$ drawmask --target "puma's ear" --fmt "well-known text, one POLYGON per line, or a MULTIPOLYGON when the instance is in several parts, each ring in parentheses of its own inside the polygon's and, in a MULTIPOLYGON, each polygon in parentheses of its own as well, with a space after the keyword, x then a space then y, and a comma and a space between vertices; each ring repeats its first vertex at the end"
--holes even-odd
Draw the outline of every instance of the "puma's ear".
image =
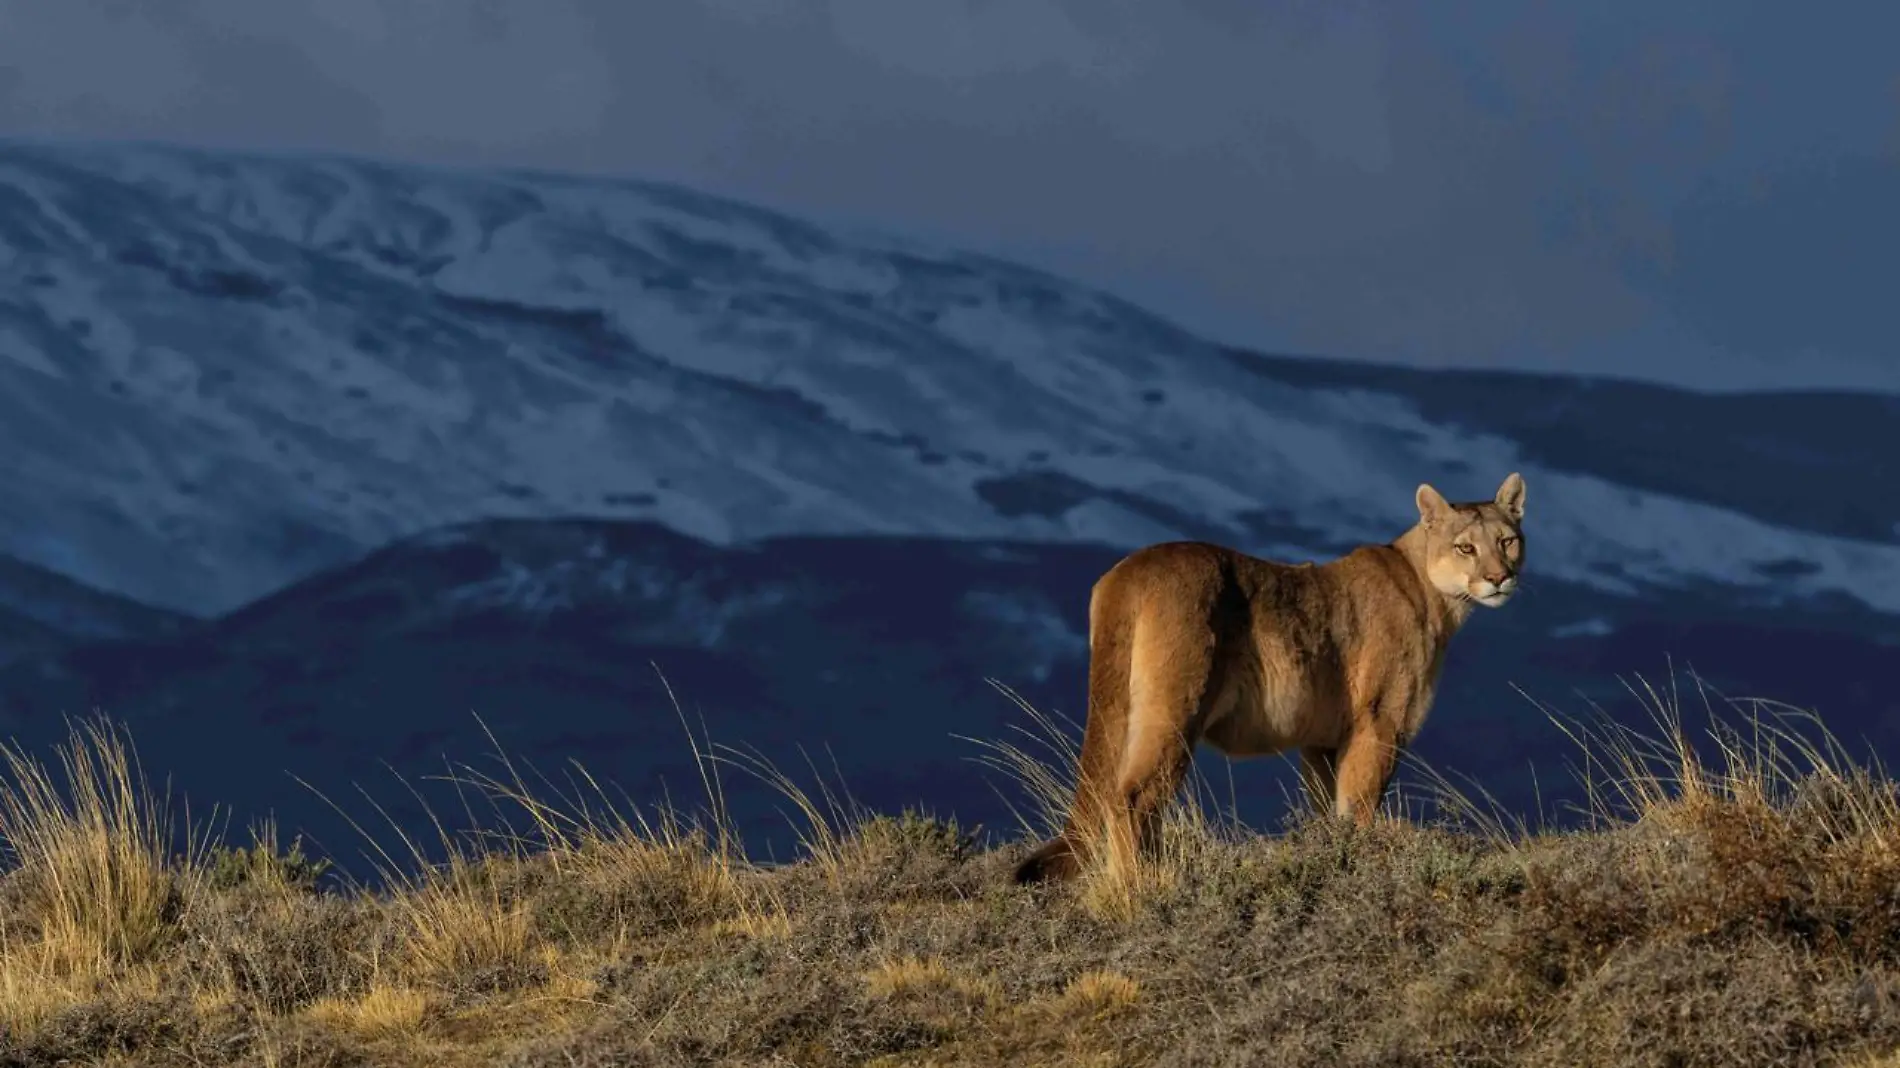
POLYGON ((1524 514, 1526 488, 1523 478, 1519 473, 1513 472, 1503 481, 1495 497, 1495 504, 1510 517, 1513 522, 1521 521, 1524 514))
POLYGON ((1415 503, 1418 509, 1421 522, 1428 523, 1448 512, 1451 508, 1446 499, 1433 487, 1428 483, 1421 483, 1415 493, 1415 503))

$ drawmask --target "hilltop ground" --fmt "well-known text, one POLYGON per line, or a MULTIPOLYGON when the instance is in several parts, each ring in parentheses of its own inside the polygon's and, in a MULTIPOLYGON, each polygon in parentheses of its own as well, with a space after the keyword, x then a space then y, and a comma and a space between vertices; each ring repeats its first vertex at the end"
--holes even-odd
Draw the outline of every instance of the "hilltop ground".
MULTIPOLYGON (((768 870, 732 859, 715 835, 617 817, 576 797, 536 798, 515 781, 478 783, 519 812, 527 841, 465 848, 444 868, 395 879, 395 889, 330 888, 294 850, 203 847, 180 860, 117 732, 90 724, 50 767, 12 752, 0 788, 0 835, 12 849, 0 895, 0 1064, 353 1065, 915 1065, 1878 1064, 1900 1045, 1900 794, 1884 777, 1782 734, 1719 735, 1715 762, 1699 764, 1671 726, 1649 751, 1629 736, 1592 737, 1602 819, 1585 831, 1525 833, 1472 818, 1435 826, 1394 818, 1365 831, 1307 819, 1272 837, 1236 833, 1189 804, 1170 828, 1166 855, 1129 878, 1099 874, 1069 888, 1014 888, 1007 879, 1022 843, 986 849, 953 825, 913 815, 842 819, 785 783, 811 821, 808 860, 768 870)), ((1003 745, 1036 792, 1053 795, 1061 784, 1003 745)))

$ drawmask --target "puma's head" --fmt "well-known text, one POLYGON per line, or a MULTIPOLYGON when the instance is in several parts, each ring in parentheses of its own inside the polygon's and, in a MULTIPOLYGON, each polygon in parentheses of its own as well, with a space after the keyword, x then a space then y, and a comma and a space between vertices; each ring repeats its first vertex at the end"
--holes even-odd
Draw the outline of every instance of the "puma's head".
POLYGON ((1524 555, 1522 528, 1526 487, 1520 474, 1512 473, 1505 479, 1492 501, 1452 504, 1428 483, 1419 485, 1415 498, 1420 516, 1419 527, 1424 548, 1423 564, 1430 582, 1447 597, 1470 600, 1492 609, 1504 605, 1516 590, 1524 555))

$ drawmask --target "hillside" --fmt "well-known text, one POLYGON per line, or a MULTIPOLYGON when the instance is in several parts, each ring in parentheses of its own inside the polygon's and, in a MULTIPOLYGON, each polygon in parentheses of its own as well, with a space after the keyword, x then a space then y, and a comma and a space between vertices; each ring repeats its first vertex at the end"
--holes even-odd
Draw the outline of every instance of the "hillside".
POLYGON ((154 609, 120 596, 101 592, 48 569, 0 556, 0 666, 23 660, 36 661, 82 644, 166 637, 183 631, 197 620, 181 614, 154 609))
MULTIPOLYGON (((783 800, 808 814, 798 863, 766 868, 737 861, 707 829, 584 794, 565 798, 463 773, 464 786, 512 810, 525 837, 457 847, 449 865, 383 892, 318 890, 308 860, 274 841, 236 852, 211 843, 182 859, 169 851, 161 809, 136 782, 120 735, 78 735, 55 772, 17 758, 0 791, 0 835, 23 846, 23 863, 0 880, 0 1063, 430 1065, 1229 1065, 1891 1065, 1900 1046, 1900 932, 1894 898, 1900 794, 1888 780, 1759 732, 1733 719, 1732 761, 1698 768, 1668 734, 1587 739, 1585 753, 1626 774, 1587 832, 1522 834, 1472 821, 1435 826, 1388 820, 1361 831, 1323 821, 1296 822, 1277 838, 1237 837, 1193 808, 1172 822, 1163 855, 1135 872, 1098 871, 1072 887, 1019 888, 1006 875, 1021 851, 917 815, 826 818, 823 801, 788 789, 783 800)), ((1050 769, 1003 761, 1033 785, 1050 769)))

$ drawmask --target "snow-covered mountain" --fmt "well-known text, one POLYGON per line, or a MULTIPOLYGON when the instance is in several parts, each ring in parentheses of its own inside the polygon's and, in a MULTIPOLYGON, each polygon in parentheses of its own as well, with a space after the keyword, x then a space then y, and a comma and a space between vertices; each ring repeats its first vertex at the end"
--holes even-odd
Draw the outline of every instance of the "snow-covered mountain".
MULTIPOLYGON (((776 534, 901 534, 1133 544, 1182 534, 1217 536, 1255 550, 1302 557, 1389 533, 1410 517, 1412 486, 1428 477, 1456 497, 1485 496, 1510 469, 1527 475, 1539 575, 1625 593, 1717 582, 1776 600, 1829 595, 1900 613, 1900 497, 1847 473, 1891 463, 1864 441, 1893 438, 1894 401, 1819 397, 1819 425, 1861 431, 1864 445, 1817 458, 1843 479, 1819 516, 1643 474, 1682 467, 1673 447, 1717 418, 1718 404, 1680 394, 1684 420, 1617 428, 1657 447, 1607 463, 1588 453, 1543 451, 1516 398, 1492 411, 1446 412, 1397 376, 1360 370, 1356 382, 1227 352, 1118 299, 1022 267, 872 235, 846 234, 664 185, 513 174, 476 175, 334 160, 247 158, 161 148, 0 147, 0 425, 13 473, 0 523, 0 552, 160 607, 212 615, 416 531, 492 516, 645 518, 721 545, 776 534)), ((1781 428, 1750 425, 1779 464, 1762 477, 1812 483, 1813 424, 1781 428)), ((1623 422, 1582 391, 1588 422, 1623 422)))
MULTIPOLYGON (((1088 584, 1127 547, 1174 536, 1209 537, 1273 556, 1308 557, 1391 536, 1412 520, 1412 488, 1429 479, 1455 498, 1487 497, 1511 469, 1529 480, 1527 593, 1455 642, 1421 758, 1470 776, 1516 811, 1557 799, 1569 742, 1521 698, 1617 700, 1618 675, 1687 664, 1736 692, 1815 704, 1847 740, 1900 745, 1900 397, 1847 395, 1716 396, 1572 376, 1420 371, 1230 351, 1107 295, 993 259, 837 230, 662 185, 128 147, 0 146, 0 441, 9 474, 0 522, 0 734, 39 747, 61 731, 60 714, 101 709, 131 723, 147 763, 194 797, 344 837, 334 812, 286 778, 289 771, 341 798, 386 760, 412 779, 482 752, 478 712, 513 754, 550 769, 573 757, 642 801, 698 783, 655 663, 719 740, 748 742, 795 770, 807 750, 876 808, 914 802, 1000 825, 1008 815, 955 736, 1000 739, 1024 718, 983 680, 995 676, 1042 706, 1080 717, 1088 584)), ((1246 814, 1271 817, 1277 764, 1236 769, 1246 814)), ((787 840, 768 793, 738 782, 744 823, 787 840)))

